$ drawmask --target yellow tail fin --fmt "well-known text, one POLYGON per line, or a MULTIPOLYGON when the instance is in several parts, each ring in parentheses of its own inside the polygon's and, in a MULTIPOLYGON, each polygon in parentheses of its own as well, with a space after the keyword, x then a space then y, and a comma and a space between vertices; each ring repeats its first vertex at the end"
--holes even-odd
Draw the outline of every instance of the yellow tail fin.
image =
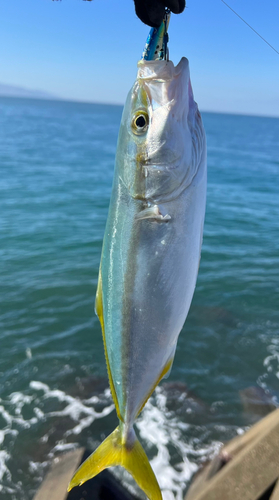
POLYGON ((133 430, 129 432, 129 442, 125 442, 120 427, 117 427, 113 433, 109 435, 97 449, 79 468, 73 477, 69 485, 68 492, 74 487, 82 484, 96 475, 106 468, 119 465, 125 468, 133 477, 139 486, 145 493, 150 500, 162 500, 161 492, 157 480, 146 455, 133 430))

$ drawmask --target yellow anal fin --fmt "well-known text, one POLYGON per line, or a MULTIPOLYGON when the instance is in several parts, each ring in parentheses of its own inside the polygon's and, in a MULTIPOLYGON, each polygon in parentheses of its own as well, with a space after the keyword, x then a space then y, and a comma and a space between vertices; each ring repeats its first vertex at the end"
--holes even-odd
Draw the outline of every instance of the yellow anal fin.
POLYGON ((161 381, 164 377, 164 379, 168 378, 172 369, 172 367, 174 359, 176 349, 176 345, 175 343, 175 347, 172 354, 169 359, 165 366, 163 371, 162 373, 159 381, 161 381))
POLYGON ((174 354, 172 354, 172 355, 164 367, 158 378, 154 384, 149 392, 140 408, 137 413, 137 417, 140 414, 148 400, 151 396, 157 386, 163 378, 167 378, 168 377, 171 370, 174 358, 174 354))
POLYGON ((116 393, 114 385, 111 371, 108 356, 106 342, 105 333, 104 318, 103 311, 102 288, 102 279, 101 272, 100 270, 97 289, 95 303, 95 311, 99 319, 101 325, 104 348, 107 368, 110 387, 113 399, 115 404, 117 415, 119 420, 123 421, 120 411, 116 393))
POLYGON ((79 468, 73 477, 69 485, 68 492, 74 487, 82 484, 88 480, 94 477, 106 468, 119 465, 125 468, 133 477, 138 485, 144 492, 147 496, 149 500, 162 500, 161 492, 157 480, 144 451, 135 434, 133 428, 129 433, 129 443, 126 442, 121 432, 120 427, 117 427, 113 433, 109 435, 97 449, 79 468))

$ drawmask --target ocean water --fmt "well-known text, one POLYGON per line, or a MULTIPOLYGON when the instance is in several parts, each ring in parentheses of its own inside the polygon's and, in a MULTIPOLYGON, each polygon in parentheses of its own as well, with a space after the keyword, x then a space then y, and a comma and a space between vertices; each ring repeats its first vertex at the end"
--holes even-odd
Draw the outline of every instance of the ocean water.
MULTIPOLYGON (((67 450, 83 445, 93 450, 118 424, 108 386, 100 327, 94 312, 94 301, 101 248, 110 195, 117 137, 122 109, 117 106, 0 98, 0 446, 0 500, 31 500, 47 471, 52 459, 67 450)), ((208 145, 208 198, 200 272, 192 305, 180 338, 171 375, 156 391, 138 419, 136 427, 162 488, 164 500, 181 500, 195 471, 220 448, 221 443, 243 432, 257 417, 257 410, 249 411, 243 395, 248 387, 277 406, 279 386, 279 119, 203 113, 208 145)), ((127 474, 115 469, 125 484, 141 498, 141 494, 127 474)))

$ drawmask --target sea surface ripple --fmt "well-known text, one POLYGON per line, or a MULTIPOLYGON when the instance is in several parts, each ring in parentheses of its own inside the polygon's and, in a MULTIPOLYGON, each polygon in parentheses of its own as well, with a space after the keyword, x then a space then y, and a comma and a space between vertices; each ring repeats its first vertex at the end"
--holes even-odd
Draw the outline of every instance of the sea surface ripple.
MULTIPOLYGON (((82 445, 92 449, 118 424, 108 386, 100 327, 94 312, 94 302, 102 241, 110 197, 117 137, 122 109, 118 106, 6 98, 0 98, 0 266, 1 270, 0 343, 0 500, 31 500, 46 472, 52 459, 65 451, 82 445)), ((259 417, 257 406, 249 407, 248 393, 259 397, 259 412, 269 406, 278 405, 279 381, 279 119, 203 113, 208 143, 208 195, 203 247, 199 276, 191 310, 179 339, 177 353, 170 378, 157 389, 138 419, 137 429, 162 487, 164 500, 182 499, 193 474, 202 463, 217 452, 222 442, 240 434, 259 417)), ((141 498, 140 493, 125 472, 116 470, 127 486, 141 498)))

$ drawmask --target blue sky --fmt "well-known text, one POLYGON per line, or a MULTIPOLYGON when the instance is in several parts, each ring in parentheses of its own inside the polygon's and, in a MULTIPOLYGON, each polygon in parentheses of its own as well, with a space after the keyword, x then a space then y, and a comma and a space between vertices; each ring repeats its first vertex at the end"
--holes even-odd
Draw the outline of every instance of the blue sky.
MULTIPOLYGON (((141 23, 135 15, 132 0, 94 0, 90 2, 79 0, 13 0, 0 2, 0 82, 35 89, 45 90, 61 98, 97 102, 123 103, 136 74, 136 64, 141 55, 149 28, 141 23)), ((242 22, 219 0, 188 0, 185 13, 171 18, 169 33, 170 37, 170 58, 177 64, 183 55, 189 58, 194 93, 201 110, 231 112, 279 116, 279 55, 273 51, 242 22)), ((279 0, 267 0, 263 3, 250 0, 228 0, 229 5, 235 10, 279 51, 279 0)))

